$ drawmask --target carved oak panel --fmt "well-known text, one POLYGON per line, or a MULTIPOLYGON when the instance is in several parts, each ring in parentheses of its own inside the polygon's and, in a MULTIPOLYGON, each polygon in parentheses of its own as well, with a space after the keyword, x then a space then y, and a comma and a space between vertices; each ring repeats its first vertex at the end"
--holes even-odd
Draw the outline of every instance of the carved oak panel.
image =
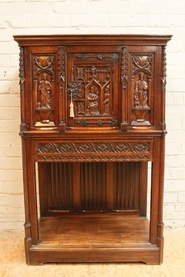
POLYGON ((152 159, 152 142, 147 141, 143 142, 144 141, 140 142, 86 142, 78 143, 80 142, 58 143, 39 143, 37 147, 37 152, 38 158, 37 158, 39 162, 53 162, 51 161, 59 162, 63 161, 68 162, 103 162, 107 161, 111 162, 128 161, 148 161, 152 159))
POLYGON ((70 127, 118 127, 118 97, 115 93, 115 91, 119 91, 119 84, 118 80, 119 76, 119 52, 104 52, 89 52, 67 53, 68 65, 67 93, 68 97, 67 107, 68 121, 67 125, 70 127), (71 104, 73 107, 73 111, 71 114, 70 111, 71 104))

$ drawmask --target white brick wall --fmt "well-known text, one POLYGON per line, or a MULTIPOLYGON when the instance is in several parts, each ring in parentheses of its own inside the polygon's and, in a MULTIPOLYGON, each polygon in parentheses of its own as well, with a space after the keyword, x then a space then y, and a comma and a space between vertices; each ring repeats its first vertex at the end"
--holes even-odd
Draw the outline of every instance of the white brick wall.
POLYGON ((166 159, 165 182, 164 209, 164 221, 167 227, 185 227, 185 105, 185 9, 185 0, 109 0, 44 0, 0 0, 0 135, 0 230, 23 230, 24 217, 22 181, 21 150, 19 132, 20 115, 19 108, 19 80, 18 75, 19 57, 18 55, 19 51, 17 43, 13 39, 12 35, 27 34, 71 34, 86 33, 91 34, 95 33, 148 34, 172 34, 173 38, 169 43, 167 49, 167 72, 168 76, 167 81, 166 117, 168 133, 166 140, 166 159))

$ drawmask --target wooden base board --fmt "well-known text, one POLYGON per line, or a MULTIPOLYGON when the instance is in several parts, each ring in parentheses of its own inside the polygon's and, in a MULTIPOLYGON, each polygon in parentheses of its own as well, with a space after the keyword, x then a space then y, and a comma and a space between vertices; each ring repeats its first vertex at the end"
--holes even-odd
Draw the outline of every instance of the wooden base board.
POLYGON ((32 245, 29 250, 29 259, 28 263, 33 265, 51 262, 59 263, 63 262, 142 262, 149 264, 159 264, 159 248, 155 245, 149 244, 149 223, 146 218, 133 216, 127 216, 108 214, 83 214, 81 215, 68 215, 48 217, 41 218, 39 226, 40 238, 40 243, 37 245, 32 245))

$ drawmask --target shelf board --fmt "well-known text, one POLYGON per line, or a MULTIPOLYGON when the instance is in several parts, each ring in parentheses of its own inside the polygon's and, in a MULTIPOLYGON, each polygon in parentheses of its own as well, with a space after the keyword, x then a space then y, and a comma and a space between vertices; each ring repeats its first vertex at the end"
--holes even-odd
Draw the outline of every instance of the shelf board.
POLYGON ((159 264, 159 248, 155 245, 149 243, 149 222, 146 218, 142 217, 127 215, 122 215, 118 213, 112 214, 114 213, 106 214, 102 213, 98 214, 92 213, 87 213, 83 214, 66 214, 62 216, 57 216, 41 217, 39 225, 39 245, 32 245, 29 249, 29 259, 28 264, 35 265, 40 265, 46 263, 78 262, 82 263, 97 262, 143 262, 149 264, 159 264))
POLYGON ((40 223, 40 245, 53 245, 63 247, 123 247, 126 245, 124 244, 149 243, 149 223, 147 219, 142 217, 132 216, 132 217, 120 215, 108 214, 95 214, 87 213, 85 214, 56 216, 50 217, 45 217, 41 218, 40 223))

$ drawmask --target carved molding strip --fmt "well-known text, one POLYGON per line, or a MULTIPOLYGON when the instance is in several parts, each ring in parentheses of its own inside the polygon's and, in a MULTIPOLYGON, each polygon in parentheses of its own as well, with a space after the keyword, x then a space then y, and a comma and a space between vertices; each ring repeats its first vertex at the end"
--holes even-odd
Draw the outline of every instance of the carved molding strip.
POLYGON ((19 72, 20 82, 21 88, 22 90, 22 85, 23 85, 25 81, 24 72, 24 59, 23 55, 24 51, 23 52, 23 47, 20 47, 19 62, 19 72))
POLYGON ((128 51, 126 47, 124 47, 122 48, 121 57, 121 80, 123 83, 124 88, 126 88, 126 85, 128 81, 128 51))
POLYGON ((150 151, 150 143, 148 142, 92 142, 86 142, 84 143, 39 143, 38 146, 38 153, 46 154, 55 153, 67 154, 76 153, 81 153, 85 154, 94 153, 104 153, 102 154, 109 153, 149 153, 150 151))
POLYGON ((143 161, 147 161, 151 160, 151 157, 148 155, 131 155, 133 156, 128 155, 110 156, 105 155, 101 156, 78 156, 77 155, 73 156, 59 156, 61 155, 55 156, 48 156, 44 155, 42 156, 38 156, 38 157, 37 161, 40 162, 132 162, 143 161))
POLYGON ((96 121, 88 121, 85 119, 81 119, 80 121, 76 122, 78 124, 82 126, 82 127, 86 127, 88 124, 96 124, 97 126, 101 126, 103 124, 111 124, 112 127, 118 126, 118 120, 114 119, 113 119, 109 121, 98 120, 96 121))
POLYGON ((61 82, 65 82, 65 56, 64 47, 60 47, 58 53, 58 82, 63 81, 61 82))
POLYGON ((86 60, 90 58, 96 58, 100 60, 102 60, 106 58, 111 58, 113 60, 117 60, 119 59, 119 55, 116 53, 112 53, 111 55, 107 55, 100 53, 96 55, 91 55, 86 53, 82 53, 77 56, 77 57, 82 60, 86 60))
POLYGON ((43 162, 75 162, 73 161, 83 162, 112 161, 116 162, 121 161, 148 161, 151 159, 150 146, 150 142, 90 142, 83 143, 38 143, 38 161, 43 162))

